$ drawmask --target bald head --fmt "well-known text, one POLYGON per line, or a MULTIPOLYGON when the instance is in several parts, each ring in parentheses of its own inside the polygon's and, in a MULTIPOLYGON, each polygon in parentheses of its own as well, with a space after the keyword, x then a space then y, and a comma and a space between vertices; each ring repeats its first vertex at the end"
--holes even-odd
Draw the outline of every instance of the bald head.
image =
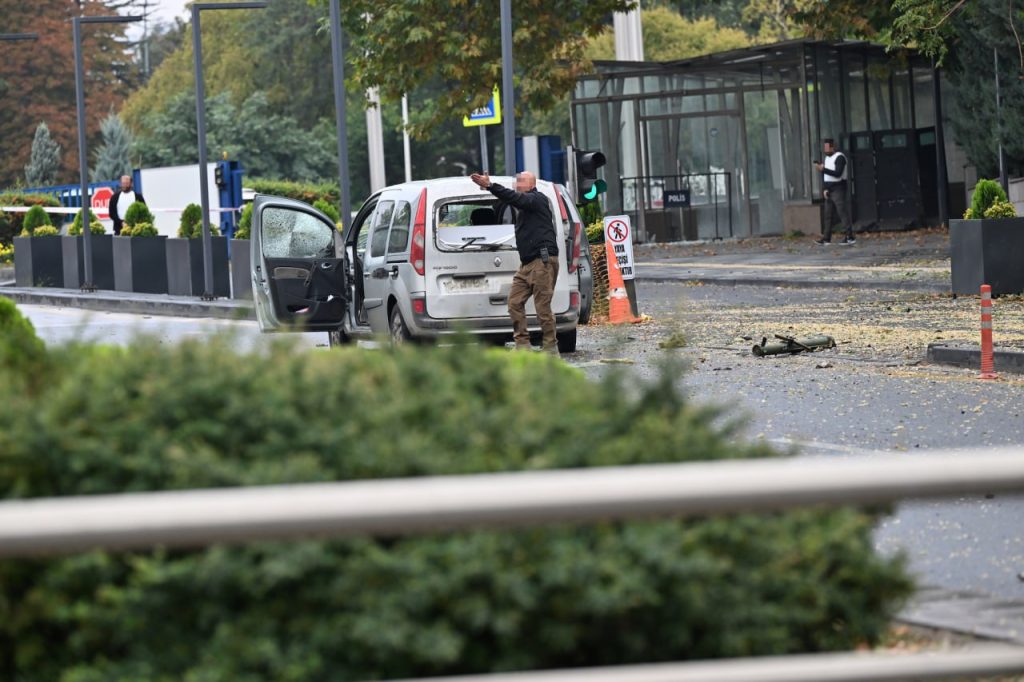
POLYGON ((536 177, 531 171, 524 171, 516 175, 516 190, 519 192, 526 192, 536 188, 536 177))
POLYGON ((128 175, 123 175, 120 179, 121 190, 126 192, 132 189, 132 177, 128 175))

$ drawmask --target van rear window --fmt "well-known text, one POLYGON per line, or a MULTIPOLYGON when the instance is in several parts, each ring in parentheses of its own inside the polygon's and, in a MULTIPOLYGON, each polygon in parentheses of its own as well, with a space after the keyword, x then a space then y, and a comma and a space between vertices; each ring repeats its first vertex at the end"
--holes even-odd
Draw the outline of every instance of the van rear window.
POLYGON ((477 197, 470 199, 455 199, 441 204, 436 208, 435 231, 436 246, 443 251, 453 251, 515 249, 514 230, 515 210, 510 206, 503 204, 496 199, 485 199, 477 197))

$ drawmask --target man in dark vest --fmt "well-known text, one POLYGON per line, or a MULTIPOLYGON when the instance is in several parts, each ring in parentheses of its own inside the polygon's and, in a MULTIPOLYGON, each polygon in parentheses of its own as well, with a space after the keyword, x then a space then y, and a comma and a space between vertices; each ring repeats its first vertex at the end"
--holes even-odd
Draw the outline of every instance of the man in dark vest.
POLYGON ((113 222, 114 235, 120 235, 123 225, 124 218, 128 209, 132 203, 137 202, 146 203, 141 193, 135 192, 132 186, 132 178, 128 175, 123 175, 120 180, 121 186, 119 190, 114 193, 109 203, 109 214, 113 222))
POLYGON ((501 201, 516 208, 515 236, 521 264, 514 277, 508 300, 508 309, 513 325, 516 350, 530 350, 530 341, 524 305, 532 294, 543 334, 543 350, 558 355, 555 317, 550 309, 559 270, 557 237, 548 198, 536 189, 536 176, 527 170, 516 175, 516 189, 512 190, 491 182, 488 175, 474 174, 470 177, 477 185, 489 191, 501 201))

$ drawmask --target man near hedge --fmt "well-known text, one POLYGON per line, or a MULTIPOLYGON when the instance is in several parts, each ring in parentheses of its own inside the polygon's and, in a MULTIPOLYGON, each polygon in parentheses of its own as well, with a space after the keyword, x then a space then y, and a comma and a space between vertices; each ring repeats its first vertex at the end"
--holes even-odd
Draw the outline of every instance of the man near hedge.
POLYGON ((132 186, 132 177, 128 175, 123 175, 120 179, 121 186, 119 190, 114 193, 109 203, 109 214, 113 222, 113 230, 115 235, 120 235, 123 225, 124 218, 128 209, 132 203, 136 202, 146 203, 141 193, 135 192, 132 186))
POLYGON ((836 214, 842 222, 846 235, 840 244, 851 245, 856 243, 853 233, 850 200, 848 188, 848 166, 846 156, 836 149, 832 138, 825 138, 823 142, 824 158, 821 162, 815 161, 815 166, 818 171, 823 173, 823 195, 825 203, 825 215, 823 237, 815 243, 823 245, 831 243, 832 223, 836 214))
POLYGON ((489 191, 501 201, 516 208, 515 236, 521 264, 514 277, 508 300, 508 309, 513 325, 516 350, 529 350, 531 346, 525 311, 526 302, 532 294, 543 334, 543 351, 558 355, 555 317, 550 309, 558 273, 558 253, 557 238, 548 198, 536 189, 536 176, 527 170, 516 175, 516 189, 512 190, 492 182, 487 174, 474 174, 470 177, 477 185, 489 191))

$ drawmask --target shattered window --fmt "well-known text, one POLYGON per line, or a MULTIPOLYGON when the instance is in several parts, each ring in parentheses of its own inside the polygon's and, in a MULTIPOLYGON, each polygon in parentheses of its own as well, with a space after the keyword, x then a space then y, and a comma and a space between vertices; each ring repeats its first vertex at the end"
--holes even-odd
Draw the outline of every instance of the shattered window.
POLYGON ((264 256, 270 258, 310 258, 330 256, 333 252, 334 233, 331 227, 315 216, 295 209, 276 207, 266 207, 261 214, 261 233, 264 256))

